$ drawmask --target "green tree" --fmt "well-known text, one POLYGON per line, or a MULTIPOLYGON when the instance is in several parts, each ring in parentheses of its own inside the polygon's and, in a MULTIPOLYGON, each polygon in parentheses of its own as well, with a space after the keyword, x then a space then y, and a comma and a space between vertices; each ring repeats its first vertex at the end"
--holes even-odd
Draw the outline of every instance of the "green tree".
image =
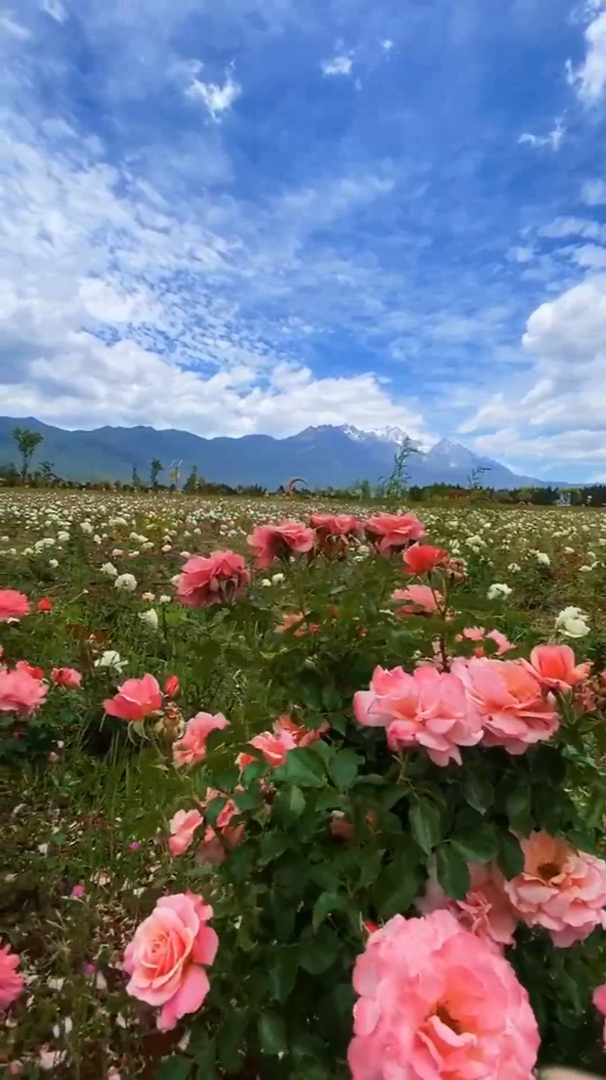
POLYGON ((198 473, 198 467, 194 464, 188 477, 183 486, 183 491, 186 493, 194 493, 198 491, 201 483, 198 473))
POLYGON ((133 464, 131 475, 131 483, 133 488, 139 488, 141 485, 141 481, 138 472, 137 466, 133 464))
POLYGON ((21 456, 21 478, 23 483, 26 483, 30 465, 36 449, 43 440, 43 436, 40 432, 36 432, 26 428, 22 428, 18 426, 13 429, 12 435, 21 456))
POLYGON ((158 485, 158 478, 160 473, 164 471, 164 467, 158 459, 152 459, 150 466, 150 486, 155 489, 158 485))

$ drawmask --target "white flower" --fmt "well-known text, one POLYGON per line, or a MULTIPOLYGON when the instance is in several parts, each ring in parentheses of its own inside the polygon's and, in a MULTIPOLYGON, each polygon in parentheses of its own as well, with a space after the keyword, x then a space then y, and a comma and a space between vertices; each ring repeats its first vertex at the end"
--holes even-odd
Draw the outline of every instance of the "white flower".
POLYGON ((551 562, 549 555, 545 552, 537 551, 536 554, 536 561, 541 565, 549 566, 551 562))
POLYGON ((511 587, 504 583, 493 583, 488 590, 487 596, 489 600, 493 600, 503 598, 509 596, 512 591, 511 587))
POLYGON ((583 637, 590 633, 590 628, 586 621, 586 617, 583 611, 577 607, 571 606, 562 610, 556 618, 555 623, 556 630, 564 636, 575 638, 583 637))
POLYGON ((80 525, 82 532, 86 534, 92 534, 94 530, 92 524, 88 521, 83 521, 80 525))
POLYGON ((167 594, 161 594, 158 598, 158 602, 161 604, 167 604, 171 602, 173 597, 167 594))
POLYGON ((582 565, 578 568, 579 572, 586 573, 592 572, 595 568, 595 564, 590 565, 586 564, 582 565))
POLYGON ((274 584, 279 584, 285 581, 285 575, 279 571, 272 576, 271 581, 274 584))
POLYGON ((118 571, 116 567, 110 562, 106 562, 100 567, 100 571, 104 574, 108 576, 117 577, 118 571))
POLYGON ((69 532, 65 531, 60 531, 57 535, 57 542, 64 543, 70 540, 70 536, 69 532))
POLYGON ((142 595, 141 599, 148 602, 153 602, 155 599, 155 594, 152 592, 144 592, 142 595))
POLYGON ((158 615, 155 609, 151 608, 139 614, 139 619, 147 626, 153 630, 157 630, 159 621, 158 619, 158 615))
POLYGON ((59 566, 59 564, 58 560, 54 559, 50 559, 48 564, 50 568, 55 569, 59 566))
POLYGON ((121 659, 120 654, 115 650, 105 650, 102 654, 95 662, 94 665, 97 668, 110 668, 120 673, 127 665, 127 661, 121 659))
POLYGON ((137 588, 137 580, 135 576, 129 573, 125 573, 117 576, 115 580, 115 587, 121 590, 132 592, 137 588))
POLYGON ((263 578, 260 583, 262 587, 271 587, 272 583, 270 579, 266 578, 263 578))
POLYGON ((516 573, 514 572, 519 572, 521 568, 516 562, 509 564, 507 568, 509 572, 516 573))

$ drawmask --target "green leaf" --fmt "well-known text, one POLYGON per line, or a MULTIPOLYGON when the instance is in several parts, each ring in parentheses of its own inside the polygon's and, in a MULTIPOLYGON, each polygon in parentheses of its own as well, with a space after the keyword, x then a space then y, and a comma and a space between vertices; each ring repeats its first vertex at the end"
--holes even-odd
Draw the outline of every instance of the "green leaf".
POLYGON ((308 926, 301 935, 300 942, 300 956, 299 963, 301 968, 313 975, 320 975, 331 966, 339 954, 341 949, 340 939, 328 928, 323 925, 315 932, 308 926))
POLYGON ((363 759, 354 751, 350 749, 345 749, 337 753, 329 765, 329 770, 331 777, 338 788, 343 791, 347 790, 352 786, 356 779, 358 772, 359 765, 363 759))
POLYGON ((288 807, 292 814, 297 817, 301 816, 305 809, 305 798, 300 788, 293 784, 289 794, 288 807))
POLYGON ((192 1064, 191 1060, 180 1055, 163 1060, 157 1072, 157 1080, 185 1080, 189 1077, 192 1064))
POLYGON ((373 891, 373 897, 379 916, 385 920, 396 914, 404 914, 410 906, 417 895, 419 890, 419 880, 418 867, 408 851, 396 855, 392 862, 381 872, 373 891))
POLYGON ((413 836, 421 848, 426 854, 430 854, 432 850, 439 842, 441 838, 441 817, 439 808, 427 799, 419 798, 412 806, 409 813, 410 825, 413 836))
POLYGON ((286 946, 282 945, 277 949, 271 951, 271 965, 268 970, 270 992, 274 1000, 284 1003, 293 989, 296 980, 299 957, 299 951, 298 946, 286 946))
POLYGON ((314 905, 312 919, 312 924, 315 930, 322 924, 326 917, 334 911, 343 907, 347 902, 347 897, 335 891, 327 891, 320 894, 314 905))
POLYGON ((516 876, 522 872, 524 865, 524 856, 519 841, 512 833, 504 831, 500 831, 498 835, 498 853, 497 860, 499 867, 504 875, 508 880, 516 876))
POLYGON ((274 1056, 285 1053, 288 1048, 286 1029, 284 1021, 280 1015, 274 1012, 268 1011, 260 1015, 258 1022, 258 1031, 260 1046, 263 1053, 274 1056))
POLYGON ((479 771, 474 771, 465 778, 463 785, 463 796, 468 804, 480 813, 483 814, 491 807, 494 801, 494 788, 489 778, 484 774, 479 771))
POLYGON ((304 747, 292 750, 287 754, 285 763, 274 770, 274 778, 279 779, 285 779, 301 787, 323 788, 326 784, 325 772, 321 759, 310 748, 304 747))
POLYGON ((226 804, 227 800, 224 796, 217 796, 209 802, 205 810, 205 818, 210 826, 214 827, 219 815, 226 804))
POLYGON ((229 1072, 236 1072, 242 1063, 244 1050, 246 1046, 246 1035, 248 1020, 246 1013, 241 1010, 230 1008, 227 1012, 217 1034, 218 1057, 223 1068, 229 1072))
POLYGON ((511 830, 516 833, 526 837, 532 832, 534 823, 531 812, 531 790, 529 785, 518 784, 506 797, 506 810, 511 830))
POLYGON ((467 860, 480 863, 488 863, 496 856, 498 849, 498 840, 494 826, 486 822, 480 822, 479 827, 458 829, 455 822, 455 830, 450 839, 452 843, 467 860))
POLYGON ((263 797, 258 785, 247 790, 239 791, 234 791, 233 796, 234 803, 238 809, 244 811, 256 809, 262 805, 263 801, 263 797))
POLYGON ((266 761, 263 759, 261 760, 254 761, 247 765, 242 774, 242 780, 245 787, 253 781, 266 775, 269 770, 269 767, 266 761))
POLYGON ((454 899, 464 899, 470 888, 471 882, 469 870, 466 861, 452 845, 445 843, 438 848, 436 854, 436 866, 438 882, 446 894, 454 899))

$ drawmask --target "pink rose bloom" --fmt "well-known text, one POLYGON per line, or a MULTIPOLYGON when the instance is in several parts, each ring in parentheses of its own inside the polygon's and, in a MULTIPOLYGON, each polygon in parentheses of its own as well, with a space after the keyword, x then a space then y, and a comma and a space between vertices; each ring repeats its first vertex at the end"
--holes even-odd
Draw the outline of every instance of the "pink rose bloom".
POLYGON ((20 956, 12 952, 9 944, 2 946, 0 938, 0 1012, 6 1009, 19 998, 24 988, 24 981, 22 976, 16 972, 20 962, 20 956))
POLYGON ((503 947, 513 944, 517 919, 505 890, 505 880, 495 863, 490 865, 470 864, 471 887, 464 900, 455 900, 445 895, 433 872, 427 882, 425 895, 416 902, 416 908, 425 915, 437 910, 448 910, 462 926, 484 940, 488 944, 502 951, 503 947))
POLYGON ((9 589, 0 589, 0 622, 12 619, 19 619, 30 613, 30 604, 28 598, 23 594, 15 590, 9 589))
POLYGON ((553 697, 544 691, 540 681, 529 664, 523 660, 506 661, 486 658, 457 658, 452 665, 452 671, 464 683, 469 700, 480 711, 484 732, 484 744, 490 747, 501 746, 514 756, 524 753, 529 746, 549 739, 558 730, 560 722, 553 697))
POLYGON ((431 614, 437 612, 443 603, 443 595, 437 590, 433 589, 428 585, 414 584, 402 589, 396 589, 391 595, 391 599, 397 601, 404 601, 403 605, 393 613, 397 616, 402 617, 417 614, 431 614))
POLYGON ((400 514, 380 513, 367 519, 364 524, 365 532, 368 539, 377 549, 380 555, 387 556, 402 549, 412 542, 420 539, 424 536, 425 530, 423 525, 413 513, 400 514))
POLYGON ((44 677, 44 672, 42 668, 38 666, 30 664, 27 660, 20 660, 15 665, 15 670, 25 672, 33 678, 37 680, 42 680, 44 677))
POLYGON ((206 557, 197 555, 190 558, 184 565, 177 584, 177 594, 182 603, 191 607, 219 604, 225 602, 231 603, 243 595, 250 580, 250 573, 242 556, 231 551, 217 551, 206 557))
POLYGON ((51 674, 51 680, 54 685, 75 689, 80 689, 82 681, 82 674, 70 667, 62 667, 58 668, 53 668, 51 674))
POLYGON ((325 539, 328 536, 338 537, 349 536, 354 536, 360 533, 362 529, 362 524, 355 516, 347 514, 328 514, 318 513, 310 515, 310 525, 314 528, 321 539, 325 539))
POLYGON ((312 633, 317 633, 321 628, 320 624, 306 622, 306 616, 302 613, 298 612, 285 615, 282 622, 274 628, 277 633, 282 633, 293 630, 293 637, 302 637, 312 633))
POLYGON ((0 670, 0 712, 15 712, 21 714, 28 714, 40 707, 44 701, 47 693, 47 687, 41 679, 34 678, 29 672, 22 669, 12 671, 0 670))
MULTIPOLYGON (((298 745, 291 733, 285 730, 281 730, 276 733, 272 732, 263 732, 250 739, 248 744, 261 751, 263 758, 273 768, 284 763, 288 752, 298 745)), ((259 759, 243 751, 236 757, 236 763, 241 770, 245 769, 249 764, 259 759)))
MULTIPOLYGON (((594 1005, 604 1018, 606 1015, 606 984, 603 984, 594 991, 592 999, 594 1005)), ((606 1049, 606 1024, 605 1022, 603 1032, 603 1041, 606 1049)))
MULTIPOLYGON (((208 863, 219 864, 225 861, 229 849, 237 845, 242 839, 245 829, 245 823, 232 824, 232 819, 238 816, 239 812, 233 800, 228 798, 218 815, 214 827, 208 825, 205 831, 203 839, 196 853, 196 862, 201 863, 208 863)), ((204 812, 209 803, 218 797, 224 797, 222 792, 214 789, 208 789, 202 808, 204 812)))
POLYGON ((442 568, 448 565, 449 557, 446 550, 430 545, 424 545, 416 543, 403 552, 404 572, 419 575, 429 573, 438 568, 442 568))
POLYGON ((359 999, 354 1006, 354 1036, 349 1046, 348 1061, 354 1080, 532 1080, 540 1040, 537 1024, 526 993, 506 959, 480 938, 464 929, 448 911, 437 911, 423 918, 405 919, 398 914, 368 938, 365 951, 356 960, 352 982, 359 999))
POLYGON ((255 557, 255 564, 258 569, 268 568, 276 558, 287 559, 292 555, 302 555, 312 552, 315 546, 316 535, 312 529, 300 522, 288 521, 277 524, 268 524, 255 527, 252 533, 248 538, 248 542, 252 549, 255 557))
MULTIPOLYGON (((493 640, 497 646, 496 654, 499 656, 515 647, 500 630, 494 629, 487 633, 483 627, 468 627, 463 629, 461 634, 456 635, 455 641, 459 642, 465 640, 473 641, 481 643, 487 640, 493 640)), ((481 657, 485 656, 486 652, 482 644, 478 644, 478 648, 474 650, 474 655, 481 657)))
POLYGON ((201 813, 196 809, 176 811, 169 824, 170 834, 168 845, 171 855, 176 857, 184 854, 189 848, 193 842, 195 833, 204 820, 201 813))
POLYGON ((161 898, 150 916, 139 925, 132 941, 126 948, 124 956, 124 969, 131 977, 126 989, 130 995, 161 1010, 156 1021, 159 1031, 172 1030, 183 1015, 195 1012, 200 1008, 210 988, 205 968, 214 962, 218 946, 218 939, 215 931, 206 925, 213 914, 212 907, 195 894, 188 892, 161 898))
POLYGON ((119 688, 115 696, 104 701, 104 707, 106 714, 131 722, 141 722, 150 714, 159 711, 162 707, 162 696, 159 684, 155 677, 149 673, 140 678, 127 679, 119 688))
POLYGON ((215 730, 223 730, 229 726, 229 722, 221 713, 215 714, 200 712, 187 722, 183 737, 173 744, 173 759, 176 766, 192 765, 204 761, 206 754, 206 742, 210 733, 215 730))
POLYGON ((567 644, 558 645, 545 644, 534 647, 530 655, 530 664, 544 687, 564 692, 572 689, 589 676, 592 665, 590 661, 577 665, 573 649, 567 644))
POLYGON ((317 741, 329 730, 329 726, 328 722, 324 722, 315 729, 308 728, 303 725, 296 722, 291 716, 284 714, 277 719, 274 725, 274 734, 289 733, 293 738, 297 746, 302 747, 308 746, 317 741))
POLYGON ((361 725, 385 727, 389 748, 397 752, 414 747, 423 747, 434 764, 445 766, 451 761, 461 764, 460 747, 476 745, 482 739, 482 728, 479 714, 467 698, 463 684, 455 675, 440 672, 431 666, 417 668, 411 676, 400 667, 388 671, 378 666, 374 671, 369 690, 357 692, 354 696, 354 715, 361 725))
POLYGON ((606 863, 599 858, 575 849, 563 839, 551 837, 547 832, 539 831, 520 841, 524 856, 524 868, 521 874, 504 885, 516 914, 530 927, 541 926, 548 930, 555 945, 564 948, 584 939, 597 927, 606 928, 606 863))

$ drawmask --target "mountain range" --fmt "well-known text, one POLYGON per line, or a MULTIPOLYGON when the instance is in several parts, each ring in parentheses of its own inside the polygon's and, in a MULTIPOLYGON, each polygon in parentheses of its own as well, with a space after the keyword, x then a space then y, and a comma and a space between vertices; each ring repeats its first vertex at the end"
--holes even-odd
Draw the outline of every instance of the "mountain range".
MULTIPOLYGON (((392 427, 365 432, 349 425, 309 427, 295 435, 279 439, 266 435, 206 438, 175 429, 157 430, 148 426, 120 427, 106 426, 92 430, 66 430, 45 424, 32 417, 20 418, 0 417, 0 464, 20 463, 12 433, 15 425, 37 431, 43 435, 43 443, 38 447, 33 464, 48 461, 59 476, 74 480, 130 481, 135 466, 143 482, 148 480, 151 459, 158 458, 166 469, 159 480, 168 483, 168 470, 174 462, 180 462, 181 480, 185 479, 194 465, 205 480, 236 486, 258 484, 272 491, 294 477, 302 477, 311 488, 345 488, 364 478, 375 484, 391 474, 395 455, 407 436, 401 429, 392 427)), ((425 485, 442 482, 467 486, 473 470, 487 469, 480 481, 493 488, 513 488, 523 486, 545 486, 546 482, 515 474, 497 461, 478 456, 461 444, 442 439, 427 451, 418 450, 407 460, 411 484, 425 485)))

